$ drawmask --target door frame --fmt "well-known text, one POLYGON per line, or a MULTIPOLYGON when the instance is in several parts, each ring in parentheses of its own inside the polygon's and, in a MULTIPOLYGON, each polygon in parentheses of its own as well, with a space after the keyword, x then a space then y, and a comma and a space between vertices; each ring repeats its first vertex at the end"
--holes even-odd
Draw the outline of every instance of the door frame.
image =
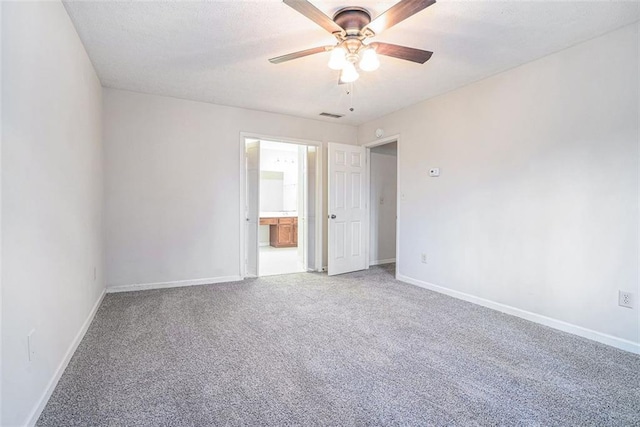
MULTIPOLYGON (((400 162, 401 150, 400 133, 386 137, 361 145, 366 148, 366 178, 367 184, 366 188, 367 198, 367 203, 370 203, 371 191, 371 148, 395 142, 397 143, 396 178, 396 241, 396 259, 395 278, 399 278, 400 264, 400 228, 401 224, 400 205, 402 198, 402 194, 400 190, 401 180, 400 182, 401 175, 400 162)), ((371 205, 369 211, 369 227, 367 235, 367 268, 371 266, 370 261, 370 235, 372 223, 371 222, 371 205)))
MULTIPOLYGON (((239 254, 239 276, 243 279, 247 277, 246 272, 246 258, 248 249, 246 246, 245 219, 246 183, 246 149, 245 140, 248 139, 267 140, 267 141, 288 143, 306 146, 311 146, 317 148, 316 163, 316 222, 315 226, 317 231, 315 244, 315 261, 316 271, 321 271, 322 267, 323 243, 323 195, 324 193, 322 168, 323 164, 323 143, 320 141, 300 139, 247 132, 240 132, 239 143, 239 183, 240 187, 239 196, 239 227, 240 231, 239 254)), ((259 256, 258 258, 258 275, 259 273, 259 256)), ((259 192, 257 196, 259 199, 259 192)))

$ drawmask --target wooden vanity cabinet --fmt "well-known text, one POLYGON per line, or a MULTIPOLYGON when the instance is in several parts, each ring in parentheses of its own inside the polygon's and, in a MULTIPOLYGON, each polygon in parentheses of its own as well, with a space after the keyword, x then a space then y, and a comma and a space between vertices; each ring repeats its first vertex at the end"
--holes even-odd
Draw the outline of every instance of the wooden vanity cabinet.
POLYGON ((286 247, 297 247, 298 221, 298 217, 281 217, 279 218, 260 218, 260 225, 270 225, 270 245, 277 248, 286 247))

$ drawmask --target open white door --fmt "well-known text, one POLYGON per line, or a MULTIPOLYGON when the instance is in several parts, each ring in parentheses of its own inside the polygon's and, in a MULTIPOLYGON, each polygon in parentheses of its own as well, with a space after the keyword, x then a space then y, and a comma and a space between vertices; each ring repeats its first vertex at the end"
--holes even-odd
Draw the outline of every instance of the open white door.
POLYGON ((306 187, 308 178, 307 177, 307 167, 306 163, 307 159, 307 146, 300 145, 298 148, 298 171, 297 194, 297 210, 298 214, 297 237, 297 241, 298 259, 306 271, 308 269, 306 236, 307 236, 308 203, 306 187))
POLYGON ((317 175, 318 171, 317 161, 318 155, 318 149, 314 146, 308 146, 306 154, 307 157, 306 162, 307 169, 306 180, 307 187, 305 192, 306 198, 307 219, 305 223, 306 237, 306 248, 307 260, 306 268, 310 271, 316 271, 321 263, 317 262, 317 252, 322 252, 316 250, 317 245, 318 227, 317 220, 318 196, 317 185, 318 179, 317 175))
POLYGON ((361 270, 368 268, 367 252, 366 247, 368 229, 368 206, 365 199, 366 191, 366 180, 365 170, 366 152, 364 147, 342 144, 328 143, 328 197, 329 201, 328 212, 329 216, 328 225, 328 274, 332 275, 361 270))
POLYGON ((246 197, 245 204, 245 263, 245 277, 258 277, 258 247, 259 211, 260 163, 260 140, 246 139, 245 144, 246 189, 245 193, 246 197))

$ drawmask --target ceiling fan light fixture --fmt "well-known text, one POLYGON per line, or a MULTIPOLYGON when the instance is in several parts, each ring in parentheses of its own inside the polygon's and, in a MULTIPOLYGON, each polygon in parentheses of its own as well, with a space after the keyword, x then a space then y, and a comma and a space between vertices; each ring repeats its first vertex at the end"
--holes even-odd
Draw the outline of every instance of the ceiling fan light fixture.
POLYGON ((376 70, 380 67, 380 62, 374 49, 370 48, 366 48, 362 53, 361 58, 359 65, 360 69, 367 72, 376 70))
POLYGON ((328 65, 332 70, 342 70, 347 63, 346 55, 346 51, 342 46, 338 46, 332 49, 330 59, 328 65))
POLYGON ((382 55, 416 63, 423 64, 432 56, 433 52, 394 44, 379 42, 368 43, 368 39, 399 23, 434 4, 437 0, 399 0, 390 8, 373 19, 369 11, 361 7, 352 6, 341 8, 331 18, 314 6, 310 0, 282 0, 285 4, 312 21, 333 35, 337 40, 336 45, 320 46, 268 59, 271 63, 276 64, 324 52, 331 51, 328 67, 341 73, 338 84, 350 83, 360 78, 356 67, 365 72, 374 71, 381 65, 377 55, 382 55))
POLYGON ((341 72, 340 81, 344 83, 350 83, 355 81, 360 77, 353 63, 347 61, 341 72))

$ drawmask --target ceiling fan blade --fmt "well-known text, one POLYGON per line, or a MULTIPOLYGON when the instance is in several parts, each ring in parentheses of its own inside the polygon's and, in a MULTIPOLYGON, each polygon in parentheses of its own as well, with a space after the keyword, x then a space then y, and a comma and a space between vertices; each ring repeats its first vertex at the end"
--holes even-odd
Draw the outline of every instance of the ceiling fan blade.
POLYGON ((345 31, 330 18, 306 0, 283 0, 285 4, 286 4, 317 24, 332 34, 336 32, 341 32, 345 31))
POLYGON ((317 47, 280 56, 269 59, 270 63, 277 64, 291 60, 307 56, 323 52, 330 50, 333 46, 320 46, 322 47, 317 47))
POLYGON ((433 52, 398 45, 376 42, 370 44, 378 54, 423 64, 432 56, 433 52))
POLYGON ((370 22, 366 27, 377 34, 408 18, 436 2, 435 0, 401 0, 396 4, 370 22))

